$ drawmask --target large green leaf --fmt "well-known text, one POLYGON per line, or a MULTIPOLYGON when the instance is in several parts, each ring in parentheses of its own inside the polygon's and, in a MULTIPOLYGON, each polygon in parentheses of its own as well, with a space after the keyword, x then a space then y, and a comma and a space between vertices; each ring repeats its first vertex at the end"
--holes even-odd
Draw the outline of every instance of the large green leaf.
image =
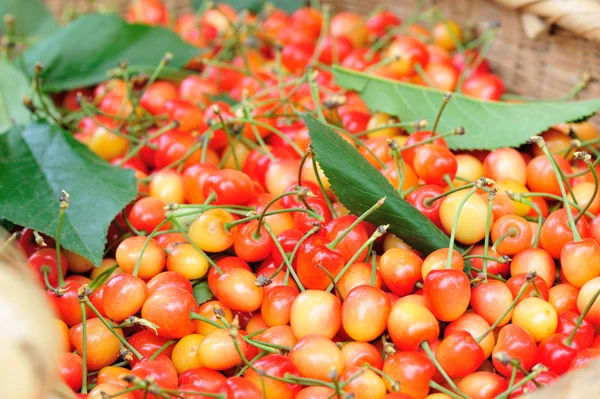
POLYGON ((0 132, 5 130, 16 123, 25 123, 29 121, 31 114, 23 104, 23 96, 30 94, 30 84, 27 78, 22 72, 6 61, 0 61, 0 132))
POLYGON ((61 245, 87 258, 98 266, 102 260, 108 227, 113 218, 136 196, 137 186, 133 171, 110 165, 95 155, 85 146, 59 127, 36 121, 26 127, 16 126, 0 135, 0 216, 16 224, 34 229, 54 237, 57 227, 61 189, 70 193, 70 205, 66 212, 61 237, 61 245))
MULTIPOLYGON (((438 132, 449 132, 458 127, 464 127, 467 134, 460 136, 453 136, 446 139, 452 149, 492 149, 504 147, 515 147, 522 144, 530 137, 546 130, 554 124, 588 118, 600 110, 600 98, 594 100, 574 102, 546 101, 522 103, 492 102, 478 100, 461 94, 455 93, 447 106, 439 123, 438 132)), ((406 121, 424 118, 432 124, 443 102, 444 92, 438 90, 368 75, 335 66, 334 75, 337 83, 344 88, 357 91, 370 109, 395 115, 406 121)))
POLYGON ((354 148, 328 127, 309 115, 303 113, 302 117, 308 129, 315 156, 329 181, 334 192, 341 203, 355 215, 359 215, 367 210, 383 197, 387 197, 383 206, 366 219, 376 225, 390 224, 388 230, 405 241, 409 245, 425 254, 449 245, 449 238, 427 218, 410 204, 398 196, 385 177, 376 169, 354 148))
MULTIPOLYGON (((248 10, 255 13, 259 13, 267 2, 272 4, 276 7, 290 13, 302 7, 306 6, 307 1, 303 0, 232 0, 218 0, 217 2, 231 5, 235 10, 248 10)), ((193 3, 196 8, 200 8, 206 0, 194 0, 193 3)))
POLYGON ((108 78, 107 71, 116 68, 121 60, 126 60, 133 70, 152 71, 166 53, 170 52, 174 56, 169 65, 171 69, 184 67, 190 59, 199 54, 200 50, 186 43, 172 31, 162 27, 154 27, 138 24, 129 24, 117 16, 109 15, 90 14, 80 17, 69 25, 28 50, 24 55, 24 69, 31 77, 38 61, 45 67, 42 73, 43 87, 46 92, 55 92, 97 84, 108 78))
POLYGON ((12 15, 15 19, 15 23, 16 35, 23 37, 52 34, 59 28, 56 21, 50 13, 39 0, 0 0, 0 22, 0 31, 4 31, 5 26, 3 21, 5 15, 12 15))

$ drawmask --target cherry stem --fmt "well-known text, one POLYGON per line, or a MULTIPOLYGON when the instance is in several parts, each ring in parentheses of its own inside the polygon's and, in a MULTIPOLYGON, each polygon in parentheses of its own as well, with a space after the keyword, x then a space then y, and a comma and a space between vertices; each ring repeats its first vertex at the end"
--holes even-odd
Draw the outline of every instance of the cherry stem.
MULTIPOLYGON (((223 272, 209 256, 190 238, 188 234, 182 227, 177 218, 171 216, 165 220, 170 218, 173 224, 176 228, 192 246, 197 252, 201 254, 214 269, 222 276, 223 272)), ((136 267, 137 269, 137 264, 136 267)))
POLYGON ((220 109, 217 105, 213 105, 212 110, 217 116, 219 119, 224 131, 225 131, 229 147, 234 160, 235 166, 237 170, 240 170, 240 163, 234 148, 234 145, 232 139, 233 135, 231 131, 228 123, 226 123, 220 111, 220 109))
POLYGON ((273 242, 277 248, 281 255, 284 261, 287 266, 287 272, 291 273, 294 280, 298 286, 301 292, 305 290, 305 289, 296 273, 296 272, 293 268, 291 261, 287 256, 281 245, 281 244, 267 223, 264 227, 272 239, 273 242))
MULTIPOLYGON (((380 237, 385 234, 389 225, 380 225, 375 231, 367 241, 359 248, 348 262, 343 267, 335 278, 333 282, 338 282, 349 268, 358 258, 364 250, 370 246, 370 244, 380 237)), ((333 288, 333 284, 330 284, 326 291, 330 293, 333 288)))
MULTIPOLYGON (((300 208, 286 208, 282 209, 278 209, 268 212, 264 214, 265 217, 285 213, 292 213, 297 212, 306 213, 320 221, 324 221, 323 216, 313 211, 309 211, 308 209, 300 208)), ((255 213, 245 217, 246 218, 236 220, 232 222, 225 223, 224 226, 225 230, 229 232, 235 226, 249 222, 249 221, 259 219, 261 215, 255 213)))
POLYGON ((370 363, 366 363, 362 366, 364 367, 379 375, 385 379, 389 384, 391 388, 392 392, 399 392, 400 390, 400 382, 396 380, 395 380, 388 374, 384 372, 384 371, 372 366, 370 363))
POLYGON ((458 224, 461 211, 464 206, 469 198, 475 193, 478 187, 474 184, 469 191, 461 201, 457 209, 454 219, 448 249, 448 254, 446 266, 445 268, 447 269, 451 268, 452 262, 452 258, 454 250, 454 245, 456 234, 458 224))
POLYGON ((165 350, 170 346, 176 343, 178 341, 176 340, 169 340, 158 349, 155 353, 150 356, 149 360, 153 360, 165 350))
MULTIPOLYGON (((513 194, 524 197, 524 198, 535 197, 544 197, 555 200, 563 202, 563 198, 552 194, 546 193, 528 192, 530 193, 513 193, 513 194)), ((579 211, 583 208, 577 204, 573 202, 569 202, 569 205, 579 211)), ((595 215, 589 212, 586 212, 586 216, 593 218, 595 215)))
POLYGON ((314 172, 317 183, 323 195, 325 202, 326 202, 329 209, 334 218, 337 218, 338 216, 336 211, 332 204, 331 200, 329 198, 326 190, 323 184, 321 179, 317 162, 314 156, 312 156, 311 159, 314 172))
POLYGON ((458 395, 446 388, 432 380, 430 380, 429 385, 432 388, 449 396, 454 399, 466 399, 463 397, 458 395))
POLYGON ((56 234, 55 240, 56 246, 56 252, 58 276, 58 288, 62 288, 65 284, 61 259, 60 245, 60 241, 65 212, 69 205, 69 195, 66 191, 62 190, 61 195, 59 201, 60 206, 59 215, 56 234))
POLYGON ((425 120, 415 120, 417 121, 391 123, 383 124, 379 126, 363 131, 353 134, 354 137, 360 137, 379 131, 390 128, 398 128, 411 127, 416 126, 420 128, 426 127, 427 123, 425 120))
POLYGON ((255 230, 252 238, 256 241, 261 237, 260 228, 263 222, 265 215, 270 207, 278 201, 283 198, 287 196, 295 195, 300 194, 300 190, 295 190, 293 191, 284 193, 277 196, 270 200, 265 206, 260 214, 259 214, 257 226, 256 230, 255 230))
POLYGON ((405 178, 405 165, 404 160, 398 148, 397 142, 393 139, 388 141, 388 145, 390 148, 391 153, 394 160, 397 175, 398 179, 398 186, 396 190, 400 197, 404 199, 403 193, 403 189, 405 178))
MULTIPOLYGON (((502 277, 502 276, 494 274, 488 273, 486 273, 486 277, 503 282, 504 282, 508 281, 502 277)), ((471 267, 471 270, 473 270, 479 273, 482 273, 483 275, 483 271, 477 268, 473 267, 471 267)))
POLYGON ((426 340, 421 343, 422 350, 423 349, 429 358, 446 381, 451 388, 462 398, 469 399, 466 395, 460 391, 454 382, 449 376, 440 364, 431 349, 428 342, 426 340))
POLYGON ((340 302, 343 303, 344 299, 344 298, 341 291, 338 286, 333 275, 321 264, 316 264, 316 266, 322 270, 327 276, 330 280, 334 288, 340 299, 340 302))
MULTIPOLYGON (((276 159, 264 141, 257 128, 255 124, 251 123, 250 122, 250 126, 252 130, 257 142, 259 146, 271 161, 275 162, 276 159)), ((242 108, 244 115, 244 117, 250 120, 254 120, 254 119, 247 105, 242 108)), ((239 138, 245 139, 242 134, 239 138)))
MULTIPOLYGON (((269 352, 262 350, 264 351, 262 351, 252 359, 248 362, 252 364, 261 358, 269 354, 269 352)), ((246 371, 249 367, 248 365, 244 365, 244 367, 239 370, 236 374, 235 376, 238 377, 243 376, 246 371)))
POLYGON ((536 382, 535 379, 539 374, 547 369, 544 367, 540 367, 533 371, 526 376, 522 379, 516 384, 515 384, 510 388, 502 394, 496 397, 495 399, 504 399, 508 398, 510 394, 530 381, 536 382))
POLYGON ((575 336, 577 331, 584 319, 587 314, 588 313, 598 297, 600 296, 600 288, 594 294, 587 304, 580 316, 577 318, 576 323, 573 330, 569 336, 566 341, 566 345, 570 346, 575 336))
POLYGON ((460 187, 454 188, 434 197, 428 198, 423 201, 424 206, 428 208, 432 206, 434 202, 447 196, 456 192, 457 192, 471 188, 475 187, 475 183, 470 183, 460 187))
POLYGON ((82 337, 83 335, 82 343, 82 352, 81 356, 83 360, 82 365, 83 369, 82 370, 82 386, 81 393, 87 394, 87 333, 87 322, 85 306, 84 302, 80 302, 80 310, 82 318, 82 337))
POLYGON ((529 272, 527 278, 527 282, 523 286, 516 297, 514 299, 509 306, 501 316, 480 336, 474 340, 479 343, 485 339, 489 334, 495 330, 495 329, 502 321, 512 310, 522 297, 531 283, 535 278, 537 274, 534 272, 529 272))
POLYGON ((439 122, 444 111, 444 110, 452 97, 452 93, 450 92, 446 92, 443 98, 443 102, 439 110, 437 115, 433 126, 431 135, 432 137, 435 135, 439 122))
POLYGON ((94 313, 98 318, 124 346, 134 354, 138 359, 142 359, 143 355, 138 351, 122 336, 115 331, 112 325, 108 322, 91 302, 87 296, 80 298, 80 302, 81 302, 88 306, 94 313))
POLYGON ((512 367, 511 377, 509 383, 509 391, 514 385, 514 384, 517 374, 518 369, 513 365, 511 365, 512 367))
MULTIPOLYGON (((487 282, 487 274, 488 260, 491 260, 488 258, 489 244, 489 238, 491 226, 491 221, 493 214, 493 201, 496 195, 497 189, 494 189, 488 193, 488 204, 487 211, 486 226, 484 242, 484 249, 482 265, 482 272, 484 275, 484 282, 487 282)), ((463 259, 467 257, 463 257, 463 259)))
MULTIPOLYGON (((289 260, 293 261, 297 252, 304 241, 312 235, 316 233, 321 229, 321 225, 316 225, 310 229, 307 233, 302 236, 292 251, 289 260)), ((287 269, 286 274, 284 280, 284 285, 288 286, 289 274, 289 269, 287 269)), ((280 271, 285 264, 286 264, 284 260, 279 269, 280 271)), ((277 275, 275 273, 269 278, 273 278, 277 275)))
POLYGON ((453 131, 441 134, 436 136, 432 135, 428 138, 412 144, 399 148, 400 153, 401 152, 414 148, 418 147, 422 145, 430 143, 438 139, 447 137, 451 136, 460 135, 464 134, 464 129, 462 128, 458 128, 454 130, 453 131))
POLYGON ((63 296, 64 294, 64 289, 60 288, 56 288, 51 285, 49 281, 49 274, 51 270, 49 266, 45 265, 44 265, 39 269, 42 273, 44 281, 46 287, 49 291, 54 293, 57 298, 63 296))
POLYGON ((101 273, 88 285, 88 289, 93 292, 94 291, 103 284, 118 267, 118 264, 115 263, 115 264, 101 273))
POLYGON ((492 246, 492 250, 496 251, 497 246, 503 241, 508 238, 513 238, 517 236, 519 232, 518 231, 516 227, 510 227, 507 231, 496 240, 492 246))
POLYGON ((152 239, 155 235, 160 229, 162 227, 170 221, 170 218, 166 218, 161 222, 156 226, 156 227, 147 237, 145 242, 141 249, 140 254, 138 257, 135 267, 132 273, 132 275, 137 277, 144 253, 152 239))
MULTIPOLYGON (((584 152, 576 152, 574 155, 576 159, 583 159, 592 174, 594 181, 594 189, 593 196, 589 199, 585 205, 579 212, 575 218, 575 223, 577 223, 585 214, 598 194, 599 182, 597 174, 594 167, 592 165, 591 159, 590 155, 584 152)), ((572 198, 575 199, 575 197, 572 198)))
POLYGON ((383 197, 362 214, 341 234, 328 244, 326 246, 328 249, 333 251, 342 240, 349 234, 361 223, 374 212, 383 206, 387 197, 383 197))
MULTIPOLYGON (((568 216, 569 222, 575 242, 581 241, 581 237, 577 229, 576 224, 569 206, 569 201, 564 186, 569 184, 566 180, 562 185, 564 177, 554 158, 548 149, 544 139, 539 136, 535 136, 530 139, 539 146, 542 150, 548 159, 551 165, 556 176, 561 193, 563 202, 568 216)), ((577 203, 574 195, 572 195, 572 198, 575 203, 577 203)))
POLYGON ((519 201, 533 208, 538 215, 537 220, 537 224, 538 224, 537 228, 532 245, 533 248, 537 248, 539 241, 540 236, 541 234, 541 230, 543 223, 543 215, 541 210, 539 206, 534 202, 527 199, 523 197, 522 196, 519 200, 519 201))
POLYGON ((371 286, 375 286, 376 278, 377 267, 376 260, 376 253, 377 252, 373 251, 370 253, 372 254, 371 261, 371 273, 370 284, 371 286))
POLYGON ((309 145, 305 153, 300 160, 300 164, 298 170, 297 180, 297 184, 298 186, 302 186, 302 173, 304 165, 309 156, 312 154, 312 149, 311 145, 309 145))

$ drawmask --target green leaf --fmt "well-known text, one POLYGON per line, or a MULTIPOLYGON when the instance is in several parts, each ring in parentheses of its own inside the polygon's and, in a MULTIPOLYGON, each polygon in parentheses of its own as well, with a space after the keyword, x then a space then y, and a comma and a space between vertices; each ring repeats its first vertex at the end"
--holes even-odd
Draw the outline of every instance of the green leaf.
POLYGON ((30 119, 31 114, 23 104, 23 96, 30 94, 30 84, 27 78, 22 72, 6 61, 0 61, 0 132, 5 130, 18 123, 27 123, 30 119))
POLYGON ((226 94, 219 94, 210 97, 211 101, 214 102, 221 101, 226 103, 231 106, 238 104, 238 101, 231 97, 230 95, 226 94))
POLYGON ((173 56, 167 71, 180 68, 186 65, 188 61, 199 54, 201 50, 186 43, 174 32, 165 28, 136 24, 129 24, 117 16, 109 15, 90 14, 80 17, 64 28, 28 50, 24 55, 24 69, 32 78, 36 63, 39 62, 45 67, 42 73, 43 87, 46 92, 55 92, 93 85, 108 79, 108 71, 117 67, 122 60, 126 60, 134 71, 153 71, 166 53, 171 52, 173 56))
POLYGON ((15 32, 18 37, 27 37, 36 35, 46 35, 51 34, 58 30, 58 26, 55 19, 39 0, 2 0, 0 3, 0 17, 2 17, 1 27, 1 31, 5 32, 4 16, 11 15, 15 18, 15 32))
POLYGON ((368 221, 376 225, 383 225, 390 224, 388 230, 403 240, 412 247, 425 254, 449 245, 449 238, 427 218, 409 203, 399 197, 394 189, 383 175, 376 169, 354 148, 328 127, 311 116, 306 114, 301 114, 308 129, 315 157, 329 181, 334 192, 341 203, 355 215, 362 214, 383 197, 387 197, 383 206, 368 217, 368 221))
MULTIPOLYGON (((268 2, 288 13, 291 13, 300 8, 305 7, 307 2, 303 0, 235 0, 219 0, 216 2, 228 4, 233 7, 236 11, 243 10, 248 10, 252 12, 257 13, 261 11, 266 3, 268 2)), ((193 3, 196 9, 201 7, 205 0, 194 0, 193 3)))
POLYGON ((110 165, 98 157, 85 146, 59 127, 43 122, 35 122, 25 127, 17 126, 0 135, 0 216, 14 223, 37 230, 55 238, 59 212, 59 199, 62 189, 70 193, 70 204, 65 213, 60 244, 99 265, 102 261, 108 227, 113 218, 136 196, 137 184, 133 171, 110 165))
MULTIPOLYGON (((450 148, 457 149, 494 149, 504 147, 516 147, 524 143, 529 138, 546 130, 557 123, 579 120, 590 117, 600 109, 600 98, 592 100, 575 102, 555 101, 546 101, 523 103, 491 102, 474 99, 458 93, 454 93, 441 118, 437 131, 441 133, 450 132, 461 126, 465 128, 466 134, 461 136, 452 136, 445 138, 450 148)), ((339 67, 334 67, 334 76, 338 84, 344 88, 356 91, 372 111, 383 112, 397 116, 406 121, 424 118, 432 125, 443 102, 444 92, 438 90, 368 75, 339 67)))
POLYGON ((193 290, 193 294, 197 304, 201 304, 206 302, 213 298, 214 296, 209 287, 208 281, 204 280, 194 285, 193 290))

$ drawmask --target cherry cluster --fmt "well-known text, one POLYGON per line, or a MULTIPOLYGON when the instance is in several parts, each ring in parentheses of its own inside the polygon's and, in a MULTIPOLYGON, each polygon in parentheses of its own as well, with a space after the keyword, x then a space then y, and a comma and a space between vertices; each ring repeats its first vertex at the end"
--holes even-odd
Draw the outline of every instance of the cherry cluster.
MULTIPOLYGON (((330 16, 328 9, 303 8, 291 14, 268 8, 260 14, 238 13, 223 3, 176 19, 175 29, 186 41, 210 50, 201 61, 194 61, 197 71, 178 83, 155 79, 170 60, 167 55, 151 77, 134 76, 126 64, 120 65, 117 77, 99 86, 65 93, 55 100, 67 111, 63 122, 76 125, 75 137, 108 162, 136 171, 139 195, 113 222, 109 229, 105 257, 100 267, 60 246, 60 230, 56 240, 25 228, 15 233, 54 309, 64 351, 60 365, 61 377, 81 398, 292 399, 354 398, 359 399, 461 399, 514 398, 554 382, 560 376, 600 356, 600 301, 600 199, 598 193, 599 135, 590 123, 558 124, 519 149, 462 152, 450 151, 444 137, 465 132, 426 130, 426 121, 406 121, 381 113, 371 113, 355 93, 342 91, 332 80, 329 66, 336 64, 375 75, 451 91, 456 90, 485 100, 499 100, 504 88, 474 44, 468 47, 461 27, 432 13, 404 23, 391 12, 378 10, 366 18, 346 11, 330 16), (384 196, 362 215, 352 215, 338 200, 312 152, 308 131, 294 110, 316 114, 387 178, 398 194, 450 236, 450 245, 428 254, 419 253, 382 226, 371 225, 368 218, 386 204, 384 196)), ((128 21, 174 26, 171 17, 160 0, 138 0, 129 8, 128 21)), ((65 192, 60 202, 59 225, 68 210, 69 197, 65 192)))

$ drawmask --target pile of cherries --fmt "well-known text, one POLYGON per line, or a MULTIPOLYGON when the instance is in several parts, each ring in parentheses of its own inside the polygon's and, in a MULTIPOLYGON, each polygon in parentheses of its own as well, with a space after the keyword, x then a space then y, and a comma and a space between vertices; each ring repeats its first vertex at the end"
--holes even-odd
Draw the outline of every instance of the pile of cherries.
MULTIPOLYGON (((179 83, 128 77, 126 64, 121 66, 122 76, 93 88, 67 92, 55 100, 68 111, 65 120, 76 125, 75 136, 106 161, 136 171, 139 195, 111 224, 103 264, 96 268, 85 258, 54 246, 56 241, 27 229, 19 231, 19 241, 57 313, 55 326, 63 340, 61 377, 81 398, 296 399, 338 398, 375 399, 513 398, 552 383, 562 375, 600 356, 600 300, 600 225, 597 169, 600 137, 590 123, 556 125, 520 149, 503 148, 492 151, 450 152, 443 135, 425 129, 424 121, 404 122, 383 113, 371 114, 356 93, 344 92, 331 80, 332 63, 379 76, 463 93, 487 100, 500 100, 504 87, 477 49, 463 44, 463 31, 455 22, 427 16, 429 23, 407 22, 384 10, 364 18, 348 11, 330 16, 327 9, 302 8, 290 14, 268 7, 261 14, 237 13, 224 3, 177 18, 175 23, 160 0, 137 0, 128 12, 129 21, 172 26, 187 41, 210 51, 189 66, 196 71, 179 83), (464 249, 441 248, 429 254, 419 253, 381 226, 373 226, 365 220, 386 202, 384 197, 363 215, 351 215, 338 200, 312 154, 307 129, 293 110, 319 114, 387 178, 402 196, 464 249)), ((65 197, 60 217, 69 210, 65 197)), ((168 65, 168 55, 158 68, 168 65)))

